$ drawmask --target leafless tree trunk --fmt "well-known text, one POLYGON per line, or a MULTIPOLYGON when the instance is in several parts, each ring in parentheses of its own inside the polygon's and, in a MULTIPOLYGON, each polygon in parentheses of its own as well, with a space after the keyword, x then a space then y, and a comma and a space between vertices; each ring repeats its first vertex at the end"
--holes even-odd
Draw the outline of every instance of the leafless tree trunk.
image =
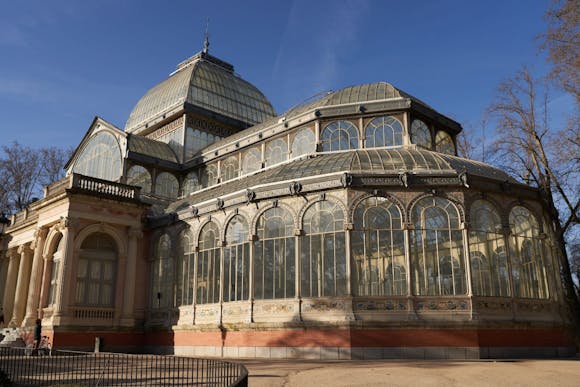
POLYGON ((566 234, 578 232, 580 197, 580 164, 578 160, 580 149, 572 129, 550 130, 548 123, 548 106, 547 92, 542 82, 535 79, 525 67, 513 77, 500 84, 496 98, 489 110, 497 120, 497 138, 494 145, 496 154, 522 181, 538 187, 546 209, 556 221, 553 226, 557 244, 560 252, 559 256, 566 292, 578 327, 580 330, 580 305, 574 289, 566 247, 566 234), (567 145, 561 147, 562 141, 567 145))

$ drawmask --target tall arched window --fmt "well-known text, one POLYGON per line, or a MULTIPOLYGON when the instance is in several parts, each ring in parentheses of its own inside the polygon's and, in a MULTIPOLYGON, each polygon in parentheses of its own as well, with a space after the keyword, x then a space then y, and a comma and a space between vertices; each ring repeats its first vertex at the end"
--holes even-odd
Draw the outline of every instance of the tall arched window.
POLYGON ((458 295, 466 293, 465 278, 465 265, 463 255, 463 241, 458 212, 452 202, 446 199, 438 197, 427 197, 418 201, 412 211, 412 220, 414 224, 414 229, 411 233, 411 253, 413 269, 412 271, 415 294, 432 296, 437 295, 458 295))
POLYGON ((430 130, 426 124, 420 120, 416 119, 412 121, 411 130, 411 142, 417 145, 421 146, 425 148, 431 149, 432 143, 432 139, 430 130))
POLYGON ((500 296, 505 297, 510 296, 509 277, 504 237, 502 233, 502 227, 500 215, 491 204, 484 200, 476 200, 470 208, 470 221, 469 244, 473 294, 483 296, 500 296))
POLYGON ((122 164, 121 155, 121 151, 117 142, 114 136, 107 132, 99 132, 88 140, 86 145, 81 152, 73 167, 73 172, 84 175, 111 181, 118 181, 122 173, 121 168, 122 164))
POLYGON ((269 166, 277 164, 287 160, 288 152, 288 147, 285 139, 279 138, 266 144, 265 157, 265 165, 269 166))
POLYGON ((179 183, 177 179, 173 174, 166 172, 162 172, 157 176, 156 181, 155 190, 155 194, 158 195, 173 199, 177 198, 179 190, 179 183))
POLYGON ((440 130, 436 132, 435 143, 435 148, 437 152, 446 153, 446 154, 455 155, 455 146, 452 137, 445 131, 440 130))
POLYGON ((177 258, 177 268, 176 273, 177 277, 176 286, 176 306, 187 305, 191 305, 193 301, 194 271, 195 268, 194 263, 193 239, 190 231, 185 230, 180 234, 177 258))
POLYGON ((240 215, 235 215, 230 221, 227 227, 226 234, 226 246, 224 250, 224 267, 223 300, 224 302, 245 300, 249 299, 249 268, 250 248, 248 236, 249 236, 249 227, 245 218, 240 215))
POLYGON ((165 308, 173 306, 174 261, 171 252, 171 241, 169 235, 163 234, 158 240, 154 249, 154 257, 152 271, 152 287, 151 304, 152 308, 165 308))
POLYGON ((257 224, 257 233, 258 239, 255 243, 254 268, 254 299, 262 299, 290 298, 295 296, 295 249, 294 226, 292 215, 283 208, 277 207, 266 210, 260 217, 257 224))
POLYGON ((400 209, 394 204, 385 198, 379 197, 372 197, 364 200, 356 207, 354 215, 354 228, 351 243, 356 273, 355 295, 364 296, 407 295, 407 272, 405 256, 405 247, 403 225, 400 209))
POLYGON ((242 159, 242 174, 246 174, 262 169, 262 160, 261 151, 257 148, 251 148, 243 154, 242 159))
POLYGON ((512 274, 516 296, 527 298, 547 298, 548 294, 545 269, 543 261, 543 241, 540 237, 538 222, 533 214, 527 208, 520 206, 516 206, 511 210, 509 218, 511 231, 510 244, 510 257, 512 265, 512 274))
POLYGON ((141 187, 141 193, 151 193, 151 176, 148 170, 142 166, 138 165, 133 165, 129 170, 127 174, 127 184, 141 187))
POLYGON ((115 242, 111 237, 104 233, 94 233, 87 237, 83 242, 80 249, 77 267, 76 285, 75 302, 77 305, 98 307, 114 307, 116 270, 117 268, 117 247, 115 242))
POLYGON ((202 172, 202 185, 204 188, 212 186, 217 184, 218 180, 218 169, 216 164, 211 164, 206 166, 204 170, 202 172))
POLYGON ((389 116, 381 116, 373 119, 367 126, 365 132, 365 148, 393 146, 402 146, 402 139, 403 127, 400 121, 393 117, 389 116))
POLYGON ((303 223, 304 235, 301 246, 301 297, 329 297, 342 296, 346 294, 346 259, 344 225, 344 214, 340 207, 335 203, 328 201, 315 202, 305 213, 303 223))
POLYGON ((196 304, 206 304, 219 302, 220 276, 220 250, 219 229, 215 223, 209 222, 202 228, 199 238, 199 247, 197 267, 197 279, 196 304))
POLYGON ((335 121, 326 126, 323 131, 321 136, 322 142, 322 149, 324 152, 331 151, 358 149, 359 145, 359 135, 358 130, 350 121, 335 121))
POLYGON ((291 149, 292 157, 298 157, 302 155, 307 154, 314 153, 316 150, 316 144, 315 135, 312 129, 308 128, 303 128, 298 131, 293 140, 291 149))
POLYGON ((185 178, 183 184, 183 194, 186 196, 200 189, 200 183, 196 172, 192 171, 192 172, 188 173, 185 178))

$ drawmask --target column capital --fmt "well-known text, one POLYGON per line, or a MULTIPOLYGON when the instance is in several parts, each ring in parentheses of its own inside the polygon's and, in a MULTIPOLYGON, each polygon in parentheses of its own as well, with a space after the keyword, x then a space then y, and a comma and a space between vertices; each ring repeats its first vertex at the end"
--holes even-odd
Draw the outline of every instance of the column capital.
POLYGON ((79 223, 77 218, 69 217, 62 217, 57 226, 57 229, 62 232, 65 229, 73 229, 77 227, 79 223))
POLYGON ((32 243, 31 244, 31 249, 35 250, 40 240, 44 240, 46 237, 48 233, 49 229, 46 227, 41 227, 37 229, 36 229, 34 233, 34 238, 32 243))
POLYGON ((11 248, 6 251, 6 257, 11 260, 14 259, 18 258, 20 254, 18 252, 18 248, 14 247, 15 248, 11 248))
POLYGON ((31 247, 31 243, 26 243, 21 245, 20 245, 17 250, 18 254, 23 254, 30 253, 34 250, 31 247))
POLYGON ((143 233, 141 229, 137 227, 129 227, 128 231, 128 235, 130 239, 139 239, 143 237, 143 233))

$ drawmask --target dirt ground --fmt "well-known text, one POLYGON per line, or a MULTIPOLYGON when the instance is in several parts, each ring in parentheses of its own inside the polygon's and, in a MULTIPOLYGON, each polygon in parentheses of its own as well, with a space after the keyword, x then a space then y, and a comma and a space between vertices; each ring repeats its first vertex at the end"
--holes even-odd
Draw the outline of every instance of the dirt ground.
POLYGON ((572 359, 560 360, 511 360, 451 361, 401 361, 385 360, 363 361, 279 361, 250 359, 241 361, 249 370, 249 387, 271 387, 282 386, 286 387, 343 386, 485 386, 569 386, 580 387, 580 357, 572 359))

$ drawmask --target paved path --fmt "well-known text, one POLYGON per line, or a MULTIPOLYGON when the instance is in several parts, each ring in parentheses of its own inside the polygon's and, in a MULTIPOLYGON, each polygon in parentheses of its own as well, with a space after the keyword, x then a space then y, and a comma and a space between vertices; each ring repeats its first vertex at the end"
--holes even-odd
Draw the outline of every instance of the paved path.
POLYGON ((365 361, 292 361, 282 360, 278 361, 249 359, 240 361, 249 369, 249 387, 271 387, 282 386, 286 387, 345 386, 467 386, 471 387, 486 386, 551 386, 569 386, 580 387, 580 358, 562 360, 516 360, 448 361, 399 361, 387 360, 365 361))

